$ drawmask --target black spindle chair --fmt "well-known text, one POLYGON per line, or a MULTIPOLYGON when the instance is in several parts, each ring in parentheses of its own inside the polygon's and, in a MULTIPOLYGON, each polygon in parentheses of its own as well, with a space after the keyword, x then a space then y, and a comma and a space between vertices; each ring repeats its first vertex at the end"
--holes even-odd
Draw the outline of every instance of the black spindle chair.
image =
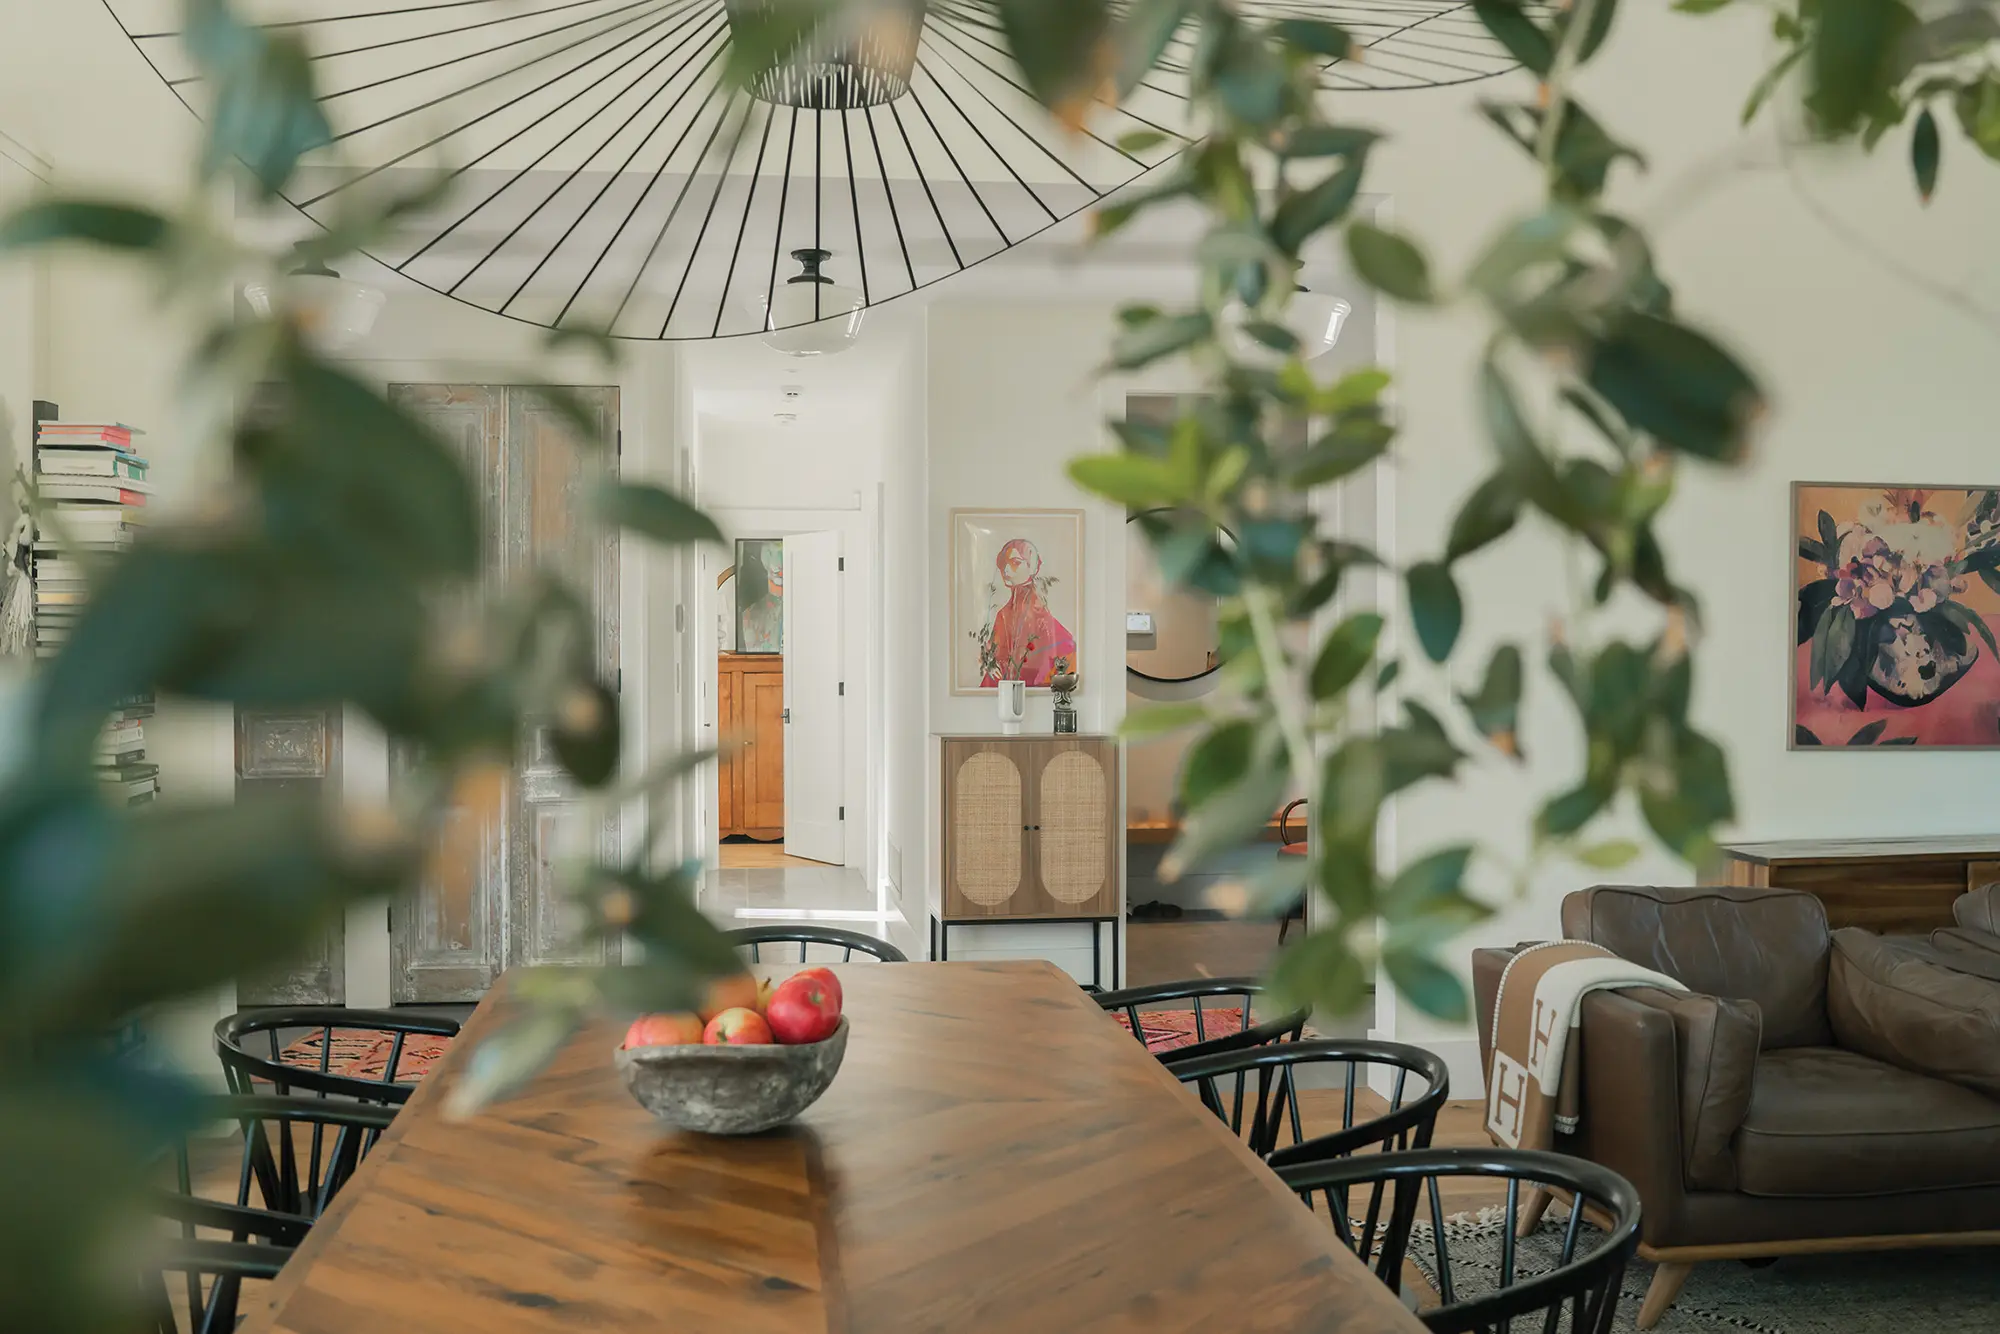
POLYGON ((1181 1082, 1195 1088, 1202 1102, 1256 1153, 1274 1165, 1346 1156, 1371 1147, 1387 1153, 1429 1146, 1438 1115, 1449 1094, 1448 1071, 1441 1057, 1423 1049, 1403 1044, 1361 1039, 1313 1039, 1215 1053, 1169 1063, 1167 1067, 1181 1082), (1307 1136, 1300 1096, 1303 1088, 1339 1089, 1340 1127, 1307 1136), (1377 1069, 1392 1083, 1382 1111, 1374 1112, 1361 1098, 1377 1069))
POLYGON ((157 1193, 153 1213, 173 1226, 175 1235, 144 1277, 150 1327, 162 1334, 177 1334, 180 1318, 168 1296, 166 1276, 178 1274, 183 1285, 189 1334, 214 1334, 234 1328, 244 1279, 271 1279, 360 1161, 366 1147, 394 1117, 392 1109, 327 1099, 302 1099, 262 1095, 211 1099, 202 1108, 216 1119, 236 1122, 245 1142, 235 1204, 195 1195, 189 1145, 182 1139, 174 1156, 176 1190, 157 1193), (300 1173, 294 1128, 303 1123, 335 1130, 335 1142, 321 1172, 317 1154, 310 1174, 300 1173), (253 1182, 265 1207, 248 1204, 253 1182))
POLYGON ((416 1083, 400 1079, 407 1040, 412 1036, 456 1037, 461 1027, 456 1019, 390 1010, 371 1010, 326 1006, 273 1006, 243 1011, 220 1020, 214 1028, 214 1045, 232 1092, 239 1094, 267 1091, 282 1095, 308 1094, 348 1098, 367 1103, 400 1106, 413 1093, 416 1083), (330 1065, 337 1031, 391 1035, 392 1043, 380 1077, 363 1077, 335 1072, 330 1065), (286 1047, 318 1031, 320 1051, 316 1063, 304 1066, 283 1060, 286 1047), (252 1047, 265 1047, 269 1056, 261 1054, 252 1047))
POLYGON ((750 962, 763 962, 762 951, 765 946, 797 944, 797 963, 807 963, 809 946, 818 945, 841 950, 842 954, 838 962, 850 962, 858 952, 885 963, 908 963, 907 956, 884 940, 858 932, 832 927, 782 925, 733 929, 724 934, 731 944, 748 951, 750 962))
POLYGON ((1247 977, 1180 980, 1097 993, 1091 998, 1107 1012, 1123 1015, 1133 1036, 1146 1046, 1142 1018, 1163 1013, 1192 1014, 1194 1042, 1157 1053, 1159 1060, 1172 1065, 1198 1056, 1300 1039, 1308 1016, 1305 1011, 1255 1018, 1254 1004, 1266 994, 1260 983, 1247 977))
POLYGON ((1344 1243, 1392 1289, 1400 1292, 1420 1198, 1428 1200, 1431 1216, 1429 1248, 1440 1306, 1417 1313, 1434 1334, 1499 1334, 1538 1314, 1543 1334, 1603 1334, 1611 1329, 1625 1269, 1637 1245, 1642 1206, 1637 1191, 1626 1179, 1597 1164, 1560 1154, 1496 1149, 1431 1149, 1404 1153, 1363 1155, 1273 1165, 1281 1179, 1305 1199, 1318 1190, 1346 1204, 1364 1187, 1372 1200, 1366 1219, 1357 1219, 1344 1207, 1334 1213, 1336 1229, 1344 1243), (1453 1273, 1448 1233, 1440 1202, 1439 1181, 1465 1177, 1505 1180, 1508 1204, 1497 1232, 1501 1251, 1497 1278, 1477 1292, 1462 1290, 1453 1273), (1517 1216, 1522 1184, 1569 1195, 1573 1205, 1553 1257, 1525 1257, 1508 1221, 1517 1216), (1391 1195, 1386 1215, 1376 1212, 1386 1187, 1391 1195), (1581 1228, 1586 1219, 1596 1225, 1587 1240, 1581 1228))

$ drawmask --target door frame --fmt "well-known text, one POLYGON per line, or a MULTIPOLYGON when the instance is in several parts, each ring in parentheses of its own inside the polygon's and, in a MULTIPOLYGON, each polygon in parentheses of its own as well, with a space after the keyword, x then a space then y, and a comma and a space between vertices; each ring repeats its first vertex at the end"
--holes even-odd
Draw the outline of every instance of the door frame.
MULTIPOLYGON (((881 609, 875 572, 879 560, 874 502, 864 492, 851 507, 835 508, 703 507, 724 532, 725 548, 703 552, 695 557, 692 627, 687 674, 696 685, 690 696, 699 744, 712 748, 718 739, 717 700, 718 617, 733 609, 733 594, 725 599, 715 585, 716 577, 732 563, 737 538, 779 538, 810 532, 838 532, 845 561, 840 671, 848 686, 843 724, 842 791, 848 814, 843 839, 844 865, 860 869, 870 890, 881 897, 879 857, 881 805, 875 798, 883 763, 879 716, 882 676, 879 650, 881 609)), ((718 766, 711 761, 696 788, 696 855, 709 860, 719 842, 718 766)))
MULTIPOLYGON (((581 353, 555 353, 528 348, 508 350, 488 360, 459 357, 388 356, 340 358, 339 365, 380 393, 391 383, 527 385, 542 383, 616 386, 620 397, 621 475, 684 489, 683 441, 676 441, 674 392, 679 368, 677 349, 666 348, 664 362, 633 354, 613 368, 581 353)), ((655 647, 650 617, 658 615, 671 625, 681 586, 681 556, 621 537, 617 552, 621 726, 624 736, 621 771, 633 776, 680 741, 679 682, 659 660, 668 656, 655 647)), ((345 926, 346 1005, 384 1009, 393 1002, 389 905, 373 902, 349 909, 345 926)), ((386 737, 365 714, 351 707, 344 711, 341 792, 347 802, 385 803, 390 800, 390 756, 386 737)), ((643 809, 636 803, 617 813, 617 846, 622 859, 635 855, 646 828, 643 809)), ((672 820, 658 850, 661 861, 677 861, 687 845, 681 828, 672 820)))

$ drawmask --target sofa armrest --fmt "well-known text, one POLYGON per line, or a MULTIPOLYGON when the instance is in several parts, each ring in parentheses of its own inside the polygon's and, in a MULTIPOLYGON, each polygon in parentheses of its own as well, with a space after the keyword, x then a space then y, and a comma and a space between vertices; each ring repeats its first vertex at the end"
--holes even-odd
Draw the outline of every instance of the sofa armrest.
POLYGON ((1634 1002, 1666 1013, 1672 1021, 1677 1052, 1677 1081, 1684 1183, 1691 1190, 1733 1191, 1738 1189, 1732 1143, 1749 1110, 1762 1036, 1761 1013, 1755 1002, 1650 988, 1630 988, 1625 992, 1634 1002))
POLYGON ((1581 1004, 1580 1071, 1582 1078, 1581 1120, 1575 1137, 1559 1137, 1559 1147, 1619 1172, 1639 1190, 1643 1205, 1641 1240, 1654 1245, 1669 1244, 1681 1215, 1686 1192, 1680 1124, 1679 1061, 1673 1016, 1666 1010, 1635 998, 1641 990, 1601 991, 1588 994, 1581 1004))

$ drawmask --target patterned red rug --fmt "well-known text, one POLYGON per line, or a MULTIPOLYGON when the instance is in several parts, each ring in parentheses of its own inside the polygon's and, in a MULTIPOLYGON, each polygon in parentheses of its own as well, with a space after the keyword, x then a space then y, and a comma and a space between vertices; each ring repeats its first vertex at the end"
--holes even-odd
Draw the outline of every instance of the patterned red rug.
MULTIPOLYGON (((1244 1026, 1241 1007, 1203 1009, 1199 1036, 1197 1032, 1195 1013, 1191 1010, 1141 1011, 1140 1020, 1147 1050, 1155 1055, 1192 1045, 1198 1041, 1211 1039, 1239 1031, 1244 1026)), ((1130 1032, 1130 1023, 1122 1011, 1113 1015, 1130 1032)))
MULTIPOLYGON (((324 1068, 327 1072, 352 1078, 382 1080, 397 1037, 374 1029, 333 1029, 331 1049, 324 1068)), ((405 1036, 394 1074, 394 1082, 413 1083, 421 1080, 449 1048, 451 1038, 432 1035, 412 1034, 405 1036)), ((280 1056, 284 1064, 315 1070, 322 1069, 323 1032, 315 1031, 283 1048, 280 1056)))

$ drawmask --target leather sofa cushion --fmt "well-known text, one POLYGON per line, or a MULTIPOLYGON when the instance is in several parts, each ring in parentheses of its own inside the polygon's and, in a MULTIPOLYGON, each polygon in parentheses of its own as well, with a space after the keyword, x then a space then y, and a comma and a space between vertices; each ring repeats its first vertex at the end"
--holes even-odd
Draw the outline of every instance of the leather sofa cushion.
POLYGON ((1906 1071, 1858 1053, 1832 1048, 1794 1048, 1761 1055, 1750 1107, 1736 1142, 1738 1189, 1748 1195, 1768 1197, 1827 1197, 1884 1195, 2000 1184, 2000 1103, 1958 1085, 1906 1071))
POLYGON ((1928 942, 1879 937, 1856 927, 1835 931, 1829 982, 1829 1014, 1838 1045, 1922 1074, 1944 1079, 2000 1099, 2000 983, 1946 966, 1928 942))
POLYGON ((1952 904, 1953 918, 1960 928, 2000 936, 2000 884, 1987 884, 1960 896, 1952 904))
POLYGON ((1828 928, 1823 906, 1815 896, 1795 891, 1726 887, 1643 887, 1601 886, 1567 896, 1561 906, 1564 935, 1604 945, 1622 957, 1673 976, 1697 993, 1753 1002, 1761 1012, 1763 1049, 1829 1045, 1833 1039, 1826 1015, 1828 928))

